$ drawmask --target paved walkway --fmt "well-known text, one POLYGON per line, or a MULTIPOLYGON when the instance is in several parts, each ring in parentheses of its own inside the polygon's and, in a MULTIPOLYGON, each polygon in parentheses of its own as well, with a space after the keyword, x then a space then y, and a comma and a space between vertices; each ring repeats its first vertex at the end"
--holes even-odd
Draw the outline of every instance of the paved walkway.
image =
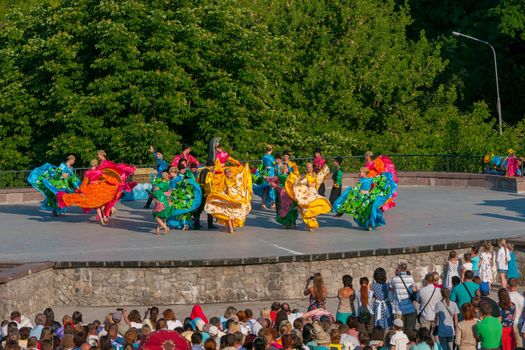
MULTIPOLYGON (((253 210, 247 221, 247 225, 232 235, 215 230, 187 231, 173 231, 167 236, 158 237, 152 234, 155 226, 150 211, 143 209, 144 202, 119 202, 117 214, 108 227, 102 227, 94 221, 93 214, 85 215, 76 207, 65 216, 58 219, 38 210, 38 204, 0 206, 0 233, 3 241, 0 247, 0 261, 104 261, 127 260, 158 260, 274 256, 352 251, 383 248, 393 248, 508 237, 525 236, 525 197, 520 195, 479 189, 469 189, 442 187, 401 187, 397 200, 398 206, 385 214, 387 226, 372 232, 359 230, 347 215, 336 219, 332 214, 319 217, 321 228, 313 233, 303 231, 303 224, 296 230, 284 230, 275 221, 273 211, 253 210)), ((255 198, 253 207, 260 208, 259 199, 255 198)))

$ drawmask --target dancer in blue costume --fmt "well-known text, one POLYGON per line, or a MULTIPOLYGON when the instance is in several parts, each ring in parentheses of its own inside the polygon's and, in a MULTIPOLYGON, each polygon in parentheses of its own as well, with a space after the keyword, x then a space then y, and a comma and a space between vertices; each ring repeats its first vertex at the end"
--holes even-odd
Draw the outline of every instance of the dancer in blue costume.
POLYGON ((369 169, 365 167, 360 169, 360 178, 358 183, 353 187, 347 188, 339 198, 334 203, 332 209, 339 216, 345 213, 351 215, 359 226, 364 229, 375 228, 385 225, 381 207, 390 199, 397 188, 396 184, 391 173, 385 172, 374 177, 367 177, 369 169))
POLYGON ((170 180, 170 186, 172 190, 170 198, 171 204, 173 209, 170 217, 167 221, 167 225, 171 228, 186 230, 188 230, 193 227, 192 213, 198 209, 202 200, 202 190, 199 184, 197 183, 193 174, 186 166, 185 162, 179 162, 178 168, 180 172, 178 176, 170 180))
POLYGON ((50 211, 56 216, 61 216, 66 212, 67 208, 59 209, 56 194, 59 192, 73 193, 80 185, 82 181, 75 175, 73 166, 76 159, 74 155, 69 155, 64 163, 57 167, 48 163, 34 169, 29 175, 27 180, 31 186, 38 190, 44 195, 44 199, 41 204, 40 209, 50 211))
POLYGON ((275 208, 275 190, 273 189, 265 178, 268 177, 272 177, 276 175, 275 169, 275 165, 276 161, 272 154, 273 150, 272 146, 268 145, 266 149, 266 154, 262 157, 261 164, 258 169, 254 177, 254 181, 253 181, 256 185, 253 186, 253 192, 258 195, 262 197, 262 203, 261 208, 266 209, 275 208))

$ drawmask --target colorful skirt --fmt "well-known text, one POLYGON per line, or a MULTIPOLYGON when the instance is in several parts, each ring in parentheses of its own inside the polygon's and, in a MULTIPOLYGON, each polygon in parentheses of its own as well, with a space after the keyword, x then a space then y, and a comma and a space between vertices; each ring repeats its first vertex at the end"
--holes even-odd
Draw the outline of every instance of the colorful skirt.
POLYGON ((193 227, 192 213, 196 211, 200 207, 202 200, 202 190, 199 184, 194 179, 185 179, 177 181, 171 193, 170 200, 172 208, 172 211, 167 223, 170 228, 182 229, 184 226, 193 227))
POLYGON ((54 211, 57 215, 66 212, 66 208, 59 208, 57 198, 57 193, 61 192, 72 193, 80 186, 81 182, 79 178, 75 176, 63 177, 60 168, 45 162, 45 164, 36 168, 29 174, 28 181, 31 186, 43 194, 44 198, 40 207, 43 210, 54 211))
POLYGON ((340 214, 345 213, 353 217, 359 227, 366 229, 379 227, 385 225, 383 216, 382 207, 393 195, 397 187, 390 173, 382 173, 374 178, 374 183, 372 189, 367 193, 361 193, 360 183, 353 187, 347 188, 339 198, 334 202, 333 211, 340 214))

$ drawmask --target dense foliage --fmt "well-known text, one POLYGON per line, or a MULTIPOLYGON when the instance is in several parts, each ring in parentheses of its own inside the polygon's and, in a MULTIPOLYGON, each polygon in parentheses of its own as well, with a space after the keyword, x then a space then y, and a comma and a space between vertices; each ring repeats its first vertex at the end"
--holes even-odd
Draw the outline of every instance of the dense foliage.
POLYGON ((174 0, 30 0, 12 8, 3 21, 0 36, 0 155, 0 169, 22 169, 48 161, 55 163, 69 153, 77 154, 83 166, 93 157, 96 149, 106 149, 111 159, 141 164, 149 161, 148 144, 160 147, 170 156, 178 153, 182 141, 192 142, 197 156, 204 156, 210 137, 221 136, 238 159, 259 158, 267 143, 294 151, 296 155, 309 155, 318 146, 331 155, 358 154, 368 149, 392 153, 420 153, 481 154, 490 150, 501 152, 511 147, 522 150, 524 79, 523 47, 525 43, 525 10, 522 0, 502 0, 496 5, 481 4, 477 17, 471 12, 463 24, 460 14, 444 22, 441 17, 451 17, 446 7, 429 0, 400 3, 393 0, 218 0, 214 1, 174 0), (494 23, 494 32, 517 47, 501 48, 503 91, 511 94, 513 101, 503 98, 505 118, 510 122, 501 138, 498 134, 493 103, 495 99, 490 57, 481 57, 487 49, 449 37, 449 31, 456 29, 466 30, 466 34, 476 34, 476 22, 488 19, 494 23), (483 66, 469 64, 469 59, 483 61, 483 66), (426 9, 441 6, 431 17, 426 9))

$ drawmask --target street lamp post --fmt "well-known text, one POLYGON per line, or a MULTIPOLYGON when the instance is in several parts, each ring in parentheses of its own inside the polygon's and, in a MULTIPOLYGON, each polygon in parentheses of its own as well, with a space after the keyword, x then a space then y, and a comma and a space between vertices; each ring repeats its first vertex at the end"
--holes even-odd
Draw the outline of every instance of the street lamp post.
POLYGON ((499 130, 500 136, 502 133, 502 118, 500 98, 499 87, 498 71, 497 66, 496 52, 494 48, 489 42, 481 40, 471 36, 460 33, 460 32, 455 31, 451 34, 458 37, 464 37, 484 44, 488 45, 492 50, 494 60, 495 76, 496 81, 497 101, 497 108, 499 123, 499 130))

